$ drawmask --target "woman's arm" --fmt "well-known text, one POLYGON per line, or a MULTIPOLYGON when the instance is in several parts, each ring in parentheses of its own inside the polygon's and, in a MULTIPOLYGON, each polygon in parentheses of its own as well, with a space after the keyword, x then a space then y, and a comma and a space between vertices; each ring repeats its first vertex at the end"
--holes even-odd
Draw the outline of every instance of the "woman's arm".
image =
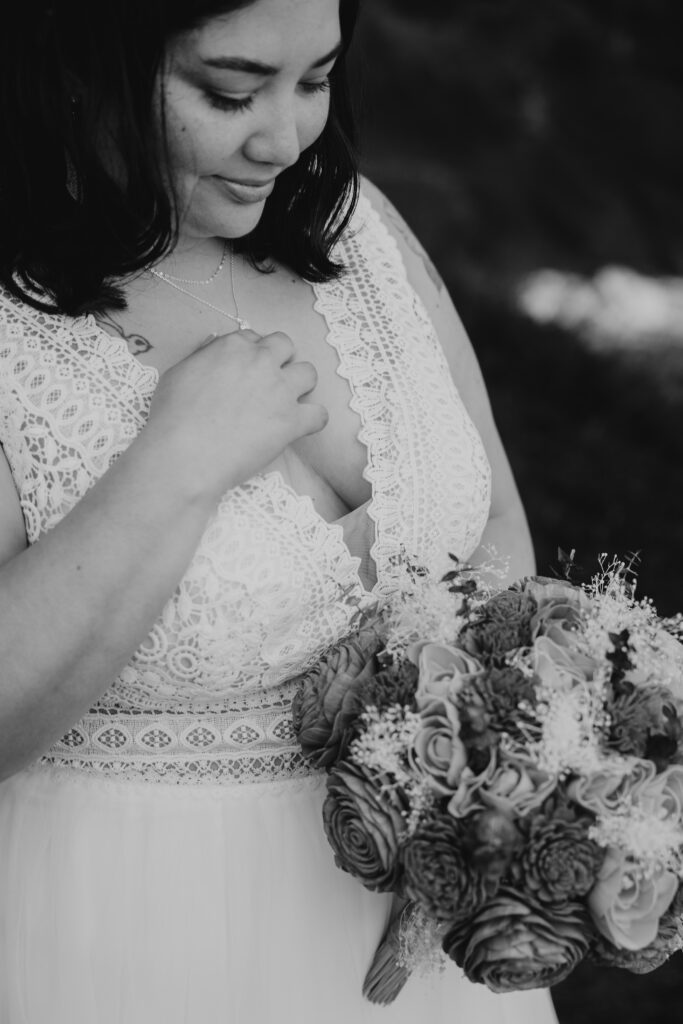
POLYGON ((452 375, 464 403, 482 439, 492 471, 492 498, 490 516, 479 548, 471 560, 475 563, 487 560, 486 548, 490 545, 509 561, 508 581, 533 572, 535 567, 532 543, 525 514, 507 457, 495 424, 483 378, 470 342, 443 282, 424 249, 405 221, 383 193, 369 182, 364 181, 364 190, 399 246, 410 281, 426 307, 441 343, 452 375))
POLYGON ((145 427, 134 442, 56 527, 26 549, 18 498, 4 457, 0 457, 0 664, 0 779, 20 769, 60 738, 110 684, 150 629, 189 563, 208 520, 223 493, 261 470, 290 442, 325 425, 326 413, 320 406, 298 401, 314 387, 316 373, 310 364, 290 362, 294 346, 283 334, 261 339, 249 332, 239 332, 202 347, 162 377, 145 427))

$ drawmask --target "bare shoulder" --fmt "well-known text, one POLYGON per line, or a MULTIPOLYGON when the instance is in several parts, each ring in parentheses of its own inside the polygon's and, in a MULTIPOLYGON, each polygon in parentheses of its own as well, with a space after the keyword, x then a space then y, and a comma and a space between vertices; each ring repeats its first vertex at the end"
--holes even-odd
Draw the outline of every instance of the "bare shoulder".
POLYGON ((20 502, 10 467, 2 447, 0 447, 0 565, 4 564, 14 556, 26 548, 27 543, 24 520, 20 502))
POLYGON ((408 270, 421 269, 437 293, 441 294, 445 292, 445 285, 435 265, 414 231, 390 199, 373 183, 368 178, 362 177, 362 191, 382 219, 389 231, 393 234, 402 250, 408 270))

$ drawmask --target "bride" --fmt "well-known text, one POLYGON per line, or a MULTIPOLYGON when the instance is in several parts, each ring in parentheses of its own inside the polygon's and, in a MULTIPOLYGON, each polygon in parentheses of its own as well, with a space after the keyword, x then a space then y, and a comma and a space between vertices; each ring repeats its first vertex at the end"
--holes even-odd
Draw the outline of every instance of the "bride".
POLYGON ((391 593, 401 550, 440 573, 450 552, 476 559, 483 543, 509 555, 511 577, 533 569, 525 519, 469 343, 441 284, 405 224, 377 189, 356 177, 345 66, 358 0, 56 0, 13 4, 3 35, 0 98, 5 150, 0 172, 0 648, 0 1020, 5 1024, 336 1024, 472 1021, 541 1024, 555 1020, 548 992, 496 996, 464 980, 455 966, 434 979, 412 978, 391 1008, 375 1007, 361 998, 361 984, 391 912, 390 897, 368 892, 336 868, 319 819, 325 783, 301 761, 290 725, 291 680, 348 630, 357 612, 391 593))

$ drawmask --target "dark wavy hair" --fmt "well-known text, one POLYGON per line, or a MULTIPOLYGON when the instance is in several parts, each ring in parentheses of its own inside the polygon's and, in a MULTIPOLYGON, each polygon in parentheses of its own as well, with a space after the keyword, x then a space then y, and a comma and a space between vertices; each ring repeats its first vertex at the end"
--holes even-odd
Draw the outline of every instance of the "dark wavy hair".
MULTIPOLYGON (((71 315, 126 306, 120 281, 159 260, 172 246, 177 235, 177 209, 164 178, 163 159, 155 142, 153 99, 155 83, 169 40, 213 17, 250 6, 251 0, 12 0, 0 33, 0 118, 3 152, 0 162, 0 285, 37 308, 71 315), (103 131, 118 159, 115 176, 102 153, 103 131)), ((271 258, 282 262, 310 281, 329 280, 343 269, 330 258, 331 249, 348 223, 358 195, 355 134, 345 61, 357 18, 359 0, 339 0, 344 49, 331 75, 330 115, 322 134, 278 180, 257 227, 235 246, 262 269, 271 258)))

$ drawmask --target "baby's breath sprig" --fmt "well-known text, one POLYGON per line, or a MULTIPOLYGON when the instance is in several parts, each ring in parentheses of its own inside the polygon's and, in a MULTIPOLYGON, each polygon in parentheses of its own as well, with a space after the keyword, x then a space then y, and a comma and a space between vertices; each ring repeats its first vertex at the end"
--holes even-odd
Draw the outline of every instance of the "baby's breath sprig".
POLYGON ((412 645, 424 641, 449 645, 454 645, 461 630, 470 620, 476 609, 498 589, 492 586, 488 579, 503 580, 508 570, 506 559, 501 558, 490 547, 487 560, 475 567, 453 555, 448 555, 454 566, 440 579, 402 553, 393 559, 395 590, 383 609, 383 613, 387 636, 386 651, 389 656, 401 658, 412 645))
POLYGON ((589 831, 589 837, 601 846, 621 848, 633 861, 633 871, 647 878, 663 870, 669 870, 683 877, 683 829, 679 820, 675 815, 654 817, 649 808, 644 809, 636 802, 626 799, 613 812, 600 815, 589 831))
POLYGON ((612 669, 621 652, 627 652, 630 670, 629 678, 645 686, 653 679, 676 690, 683 674, 683 653, 672 640, 669 644, 662 642, 669 632, 659 618, 651 600, 647 598, 638 600, 635 596, 636 580, 635 571, 639 560, 637 554, 631 554, 625 560, 603 554, 599 557, 600 572, 594 576, 587 590, 592 605, 585 616, 583 635, 587 652, 607 669, 612 669))
POLYGON ((594 596, 615 591, 625 591, 633 600, 637 582, 637 569, 640 563, 640 554, 632 551, 622 558, 603 552, 598 555, 599 572, 592 577, 589 586, 589 592, 594 596))
POLYGON ((400 789, 408 801, 408 809, 405 813, 406 835, 412 834, 434 803, 435 795, 427 779, 416 773, 409 764, 409 752, 422 725, 422 718, 410 709, 397 704, 381 710, 370 706, 360 717, 364 727, 362 733, 350 744, 349 753, 351 760, 375 772, 381 780, 380 790, 400 789))
POLYGON ((604 750, 604 736, 609 724, 609 718, 605 710, 604 691, 604 682, 595 677, 590 683, 576 683, 559 688, 542 683, 537 687, 536 702, 533 713, 541 728, 541 737, 528 745, 532 760, 543 770, 563 778, 573 774, 586 774, 596 770, 604 764, 607 756, 604 750))
POLYGON ((411 645, 426 640, 453 645, 465 620, 468 604, 466 595, 450 591, 430 574, 404 563, 403 570, 397 574, 395 590, 384 608, 384 615, 387 633, 386 647, 387 653, 395 657, 402 657, 411 645))
MULTIPOLYGON (((462 561, 456 556, 450 553, 449 557, 455 564, 455 569, 443 576, 443 581, 447 582, 456 577, 465 583, 464 591, 472 595, 476 604, 482 604, 488 600, 505 585, 510 573, 510 558, 499 553, 494 544, 482 545, 480 551, 485 555, 476 565, 462 561)), ((453 587, 458 592, 457 584, 453 587)))
POLYGON ((442 941, 448 928, 427 915, 421 907, 412 904, 404 911, 401 921, 398 960, 399 965, 420 976, 425 977, 444 970, 448 961, 442 949, 442 941))
POLYGON ((683 613, 680 612, 671 617, 662 619, 661 622, 662 628, 672 636, 678 640, 683 642, 683 613))
POLYGON ((379 773, 391 775, 396 781, 402 784, 409 780, 411 773, 407 758, 408 752, 422 724, 420 715, 396 703, 381 710, 374 706, 369 707, 360 717, 364 730, 350 745, 349 752, 355 762, 379 773))

